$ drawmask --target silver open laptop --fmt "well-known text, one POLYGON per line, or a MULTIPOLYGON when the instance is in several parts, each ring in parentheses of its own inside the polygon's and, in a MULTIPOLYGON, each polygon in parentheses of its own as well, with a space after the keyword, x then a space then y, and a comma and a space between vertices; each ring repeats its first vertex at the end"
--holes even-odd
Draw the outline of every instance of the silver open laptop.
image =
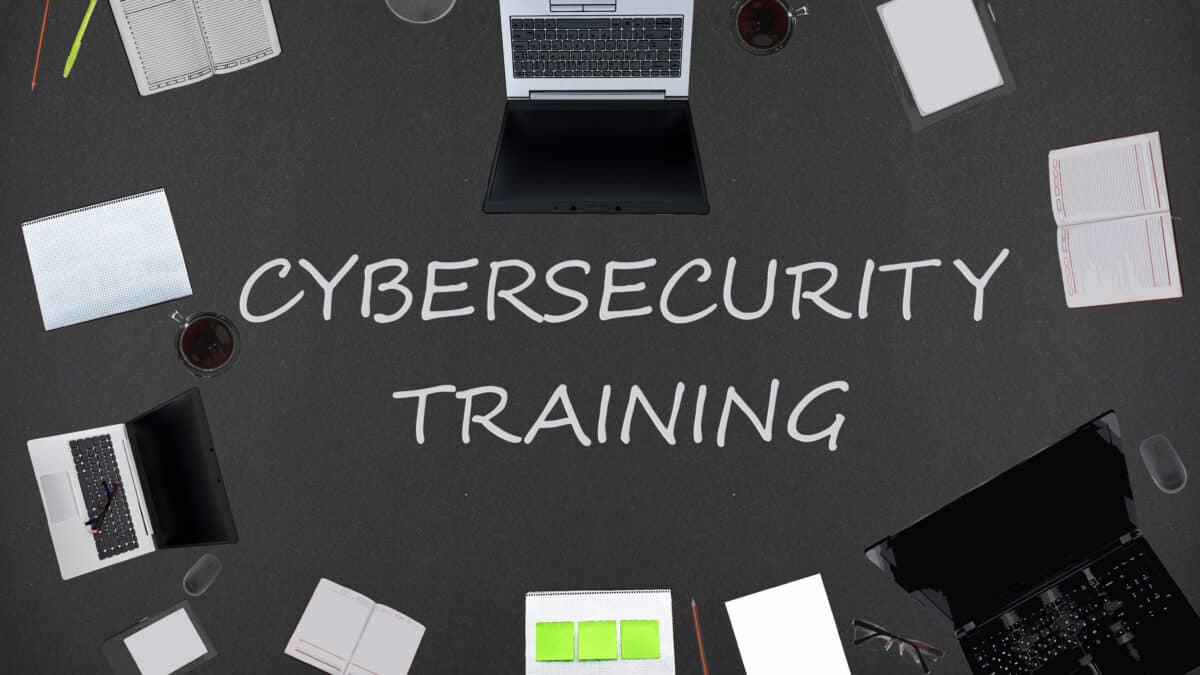
POLYGON ((191 389, 128 422, 31 440, 27 444, 62 578, 68 579, 138 557, 158 549, 236 541, 237 536, 198 389, 191 389))
POLYGON ((486 212, 560 212, 707 213, 708 205, 688 102, 694 12, 692 0, 500 0, 506 90, 508 103, 484 208, 486 212))

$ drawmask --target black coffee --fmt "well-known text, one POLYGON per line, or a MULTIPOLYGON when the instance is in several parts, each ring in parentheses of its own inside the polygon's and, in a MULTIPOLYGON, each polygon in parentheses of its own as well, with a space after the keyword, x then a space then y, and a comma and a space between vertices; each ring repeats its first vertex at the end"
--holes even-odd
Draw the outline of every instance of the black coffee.
POLYGON ((787 6, 779 0, 747 0, 736 13, 736 29, 740 38, 749 49, 756 51, 768 51, 778 48, 786 42, 792 29, 792 20, 787 6))
POLYGON ((220 369, 232 361, 237 351, 237 338, 236 329, 223 317, 215 315, 200 315, 189 320, 179 336, 179 354, 188 366, 197 372, 210 373, 220 369))

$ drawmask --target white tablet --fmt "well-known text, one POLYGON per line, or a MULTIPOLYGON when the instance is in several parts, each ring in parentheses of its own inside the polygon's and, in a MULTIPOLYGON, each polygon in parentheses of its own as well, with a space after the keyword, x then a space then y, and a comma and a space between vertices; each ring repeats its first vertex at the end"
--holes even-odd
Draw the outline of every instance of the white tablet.
POLYGON ((918 112, 924 118, 1004 85, 1004 77, 973 0, 890 0, 877 6, 877 10, 918 112))

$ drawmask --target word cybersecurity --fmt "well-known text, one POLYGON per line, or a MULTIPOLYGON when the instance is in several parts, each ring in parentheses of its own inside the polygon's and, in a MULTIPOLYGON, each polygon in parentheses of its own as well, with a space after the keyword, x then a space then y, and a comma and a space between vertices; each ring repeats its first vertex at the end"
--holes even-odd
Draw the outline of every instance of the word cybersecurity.
MULTIPOLYGON (((720 310, 738 320, 758 320, 774 307, 780 262, 772 258, 754 283, 762 283, 761 303, 751 308, 738 307, 733 298, 737 258, 729 257, 725 264, 719 304, 715 299, 716 289, 707 290, 715 268, 706 258, 691 259, 673 270, 657 292, 649 295, 647 279, 661 278, 656 258, 605 262, 597 302, 595 283, 587 283, 593 265, 582 259, 563 260, 548 267, 541 276, 544 286, 532 289, 540 274, 529 262, 516 259, 493 261, 487 265, 486 290, 481 298, 471 291, 470 279, 483 273, 477 258, 454 261, 432 261, 427 264, 423 284, 406 284, 411 266, 403 259, 389 258, 366 264, 362 269, 360 315, 382 325, 402 319, 417 304, 413 287, 423 288, 419 316, 424 322, 476 314, 475 302, 482 301, 488 321, 496 321, 500 301, 535 323, 563 323, 584 315, 595 303, 599 320, 608 321, 658 314, 670 324, 695 323, 720 310), (704 299, 687 306, 678 296, 694 297, 697 289, 681 289, 684 284, 697 286, 704 299), (559 311, 546 311, 550 304, 566 305, 559 311), (386 311, 380 311, 376 304, 387 304, 386 311)), ((904 320, 911 320, 914 275, 921 269, 942 267, 941 259, 930 259, 876 265, 874 260, 866 259, 859 282, 856 312, 838 306, 824 296, 838 284, 839 268, 830 262, 809 262, 784 268, 783 274, 791 277, 791 316, 799 320, 804 303, 836 319, 867 318, 876 275, 901 274, 900 313, 904 320)), ((288 313, 304 299, 307 290, 290 275, 293 267, 287 258, 277 258, 260 265, 243 284, 239 304, 241 316, 250 323, 265 323, 288 313), (268 311, 251 308, 251 294, 271 270, 282 282, 283 288, 268 288, 264 293, 289 298, 268 311)), ((335 291, 360 261, 355 253, 332 275, 325 274, 305 258, 297 260, 322 295, 322 318, 327 321, 332 318, 335 291)), ((982 321, 985 288, 1010 252, 1003 248, 982 274, 976 274, 963 260, 955 259, 952 264, 974 292, 973 319, 982 321)))

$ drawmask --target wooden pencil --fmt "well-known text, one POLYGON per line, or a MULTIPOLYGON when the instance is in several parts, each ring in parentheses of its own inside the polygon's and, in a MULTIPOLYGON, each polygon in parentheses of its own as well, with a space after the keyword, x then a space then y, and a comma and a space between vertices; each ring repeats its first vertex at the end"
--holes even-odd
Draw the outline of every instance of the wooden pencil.
POLYGON ((694 598, 691 598, 691 605, 695 627, 696 634, 701 662, 703 675, 709 675, 703 640, 699 621, 697 604, 694 598))
POLYGON ((40 58, 42 50, 50 3, 50 0, 45 0, 45 4, 35 60, 35 64, 31 84, 31 91, 35 90, 37 82, 37 77, 40 64, 40 58))

